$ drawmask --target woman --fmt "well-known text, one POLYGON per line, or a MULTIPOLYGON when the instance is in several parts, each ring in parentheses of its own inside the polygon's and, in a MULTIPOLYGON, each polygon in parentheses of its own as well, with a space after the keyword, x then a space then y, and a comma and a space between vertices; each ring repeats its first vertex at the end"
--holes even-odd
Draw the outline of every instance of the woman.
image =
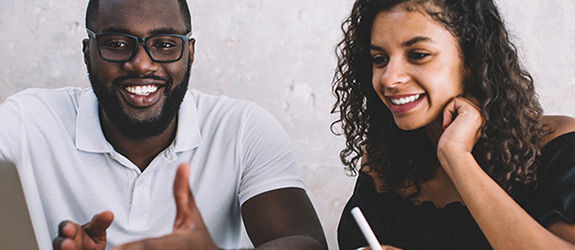
POLYGON ((575 249, 575 122, 573 118, 544 116, 536 95, 531 76, 520 65, 515 47, 511 42, 497 8, 491 0, 356 0, 351 16, 342 25, 345 37, 338 46, 339 65, 334 80, 334 92, 338 100, 332 112, 338 112, 347 143, 340 157, 351 172, 359 174, 354 193, 344 210, 338 230, 340 249, 353 249, 367 245, 349 211, 353 206, 360 206, 381 243, 390 247, 411 249, 575 249))

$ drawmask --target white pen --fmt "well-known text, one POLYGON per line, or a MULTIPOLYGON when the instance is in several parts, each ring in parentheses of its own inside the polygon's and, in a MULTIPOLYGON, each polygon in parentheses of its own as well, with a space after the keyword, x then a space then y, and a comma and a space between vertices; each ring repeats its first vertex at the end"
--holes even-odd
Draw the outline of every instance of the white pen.
POLYGON ((359 207, 355 207, 351 209, 351 213, 353 217, 357 223, 362 233, 366 239, 370 247, 374 250, 383 250, 373 231, 372 230, 364 216, 359 207))

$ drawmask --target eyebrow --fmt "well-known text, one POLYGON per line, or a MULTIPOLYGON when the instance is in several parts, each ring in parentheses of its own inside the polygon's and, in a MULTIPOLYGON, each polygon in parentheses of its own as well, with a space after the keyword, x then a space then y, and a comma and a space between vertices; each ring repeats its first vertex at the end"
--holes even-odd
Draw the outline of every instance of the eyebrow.
MULTIPOLYGON (((167 28, 161 28, 155 29, 149 32, 150 35, 165 34, 175 34, 186 33, 184 32, 179 32, 175 29, 173 28, 169 28, 165 27, 167 28)), ((129 30, 124 28, 112 27, 108 27, 103 30, 102 33, 120 33, 133 35, 133 33, 129 30)))
POLYGON ((428 42, 432 41, 430 37, 417 36, 405 42, 403 42, 401 46, 404 47, 409 47, 415 44, 422 42, 428 42))
MULTIPOLYGON (((422 42, 431 42, 432 40, 432 39, 428 37, 418 36, 402 43, 401 46, 402 47, 409 47, 415 44, 422 42)), ((384 51, 385 50, 381 47, 373 44, 370 44, 370 50, 384 51)))

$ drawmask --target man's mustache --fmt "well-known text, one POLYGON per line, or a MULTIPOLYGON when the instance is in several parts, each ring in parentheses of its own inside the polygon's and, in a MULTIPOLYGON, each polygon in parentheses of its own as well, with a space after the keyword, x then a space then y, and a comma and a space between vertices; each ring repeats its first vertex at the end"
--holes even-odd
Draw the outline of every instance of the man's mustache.
POLYGON ((161 77, 153 75, 135 75, 131 74, 131 75, 122 76, 114 79, 112 83, 116 86, 120 86, 122 82, 123 82, 130 79, 150 79, 162 81, 166 83, 167 85, 170 80, 168 77, 161 77))

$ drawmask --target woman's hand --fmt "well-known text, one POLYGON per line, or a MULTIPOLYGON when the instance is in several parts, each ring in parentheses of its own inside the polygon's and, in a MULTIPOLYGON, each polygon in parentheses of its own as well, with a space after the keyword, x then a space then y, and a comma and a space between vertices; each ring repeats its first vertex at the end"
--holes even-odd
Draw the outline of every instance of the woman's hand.
POLYGON ((437 149, 438 156, 440 160, 445 157, 455 156, 459 153, 471 153, 474 146, 479 139, 481 134, 481 129, 484 123, 484 120, 480 113, 479 109, 471 100, 464 97, 456 97, 449 102, 443 112, 443 123, 442 125, 444 130, 438 142, 437 149))

